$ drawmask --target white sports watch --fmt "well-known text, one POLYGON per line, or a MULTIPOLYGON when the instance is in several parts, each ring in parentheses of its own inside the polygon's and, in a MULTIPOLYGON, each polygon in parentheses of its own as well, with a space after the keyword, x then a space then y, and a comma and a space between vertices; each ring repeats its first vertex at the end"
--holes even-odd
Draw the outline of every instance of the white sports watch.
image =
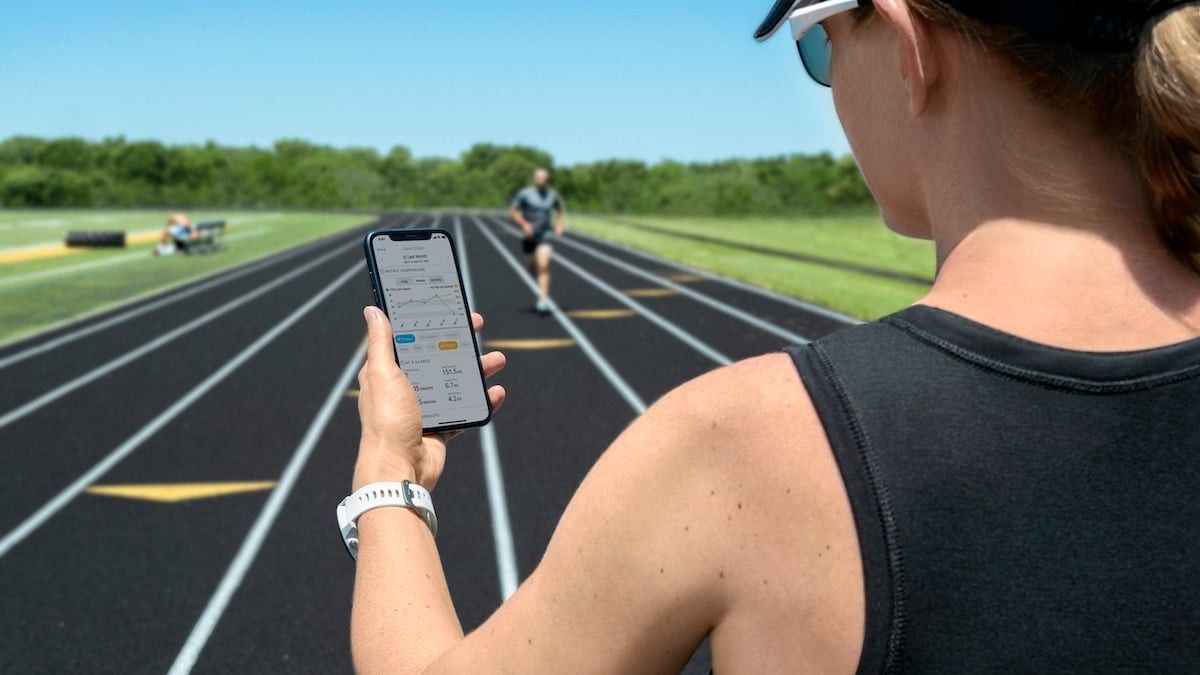
POLYGON ((358 540, 357 520, 362 515, 371 510, 382 507, 401 507, 413 509, 426 523, 436 537, 438 526, 437 519, 430 493, 419 485, 406 480, 398 483, 390 482, 373 483, 362 487, 346 498, 337 507, 337 519, 343 541, 352 558, 357 558, 358 540))

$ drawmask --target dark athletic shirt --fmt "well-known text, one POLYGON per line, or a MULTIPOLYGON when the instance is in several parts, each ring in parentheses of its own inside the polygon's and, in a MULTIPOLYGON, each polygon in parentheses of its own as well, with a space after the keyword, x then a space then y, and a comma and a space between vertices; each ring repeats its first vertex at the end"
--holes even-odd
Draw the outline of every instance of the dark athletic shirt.
POLYGON ((868 628, 859 673, 1200 673, 1200 369, 1200 340, 1155 350, 1117 354, 1068 351, 1031 343, 936 309, 915 306, 876 323, 846 329, 808 346, 790 350, 829 438, 851 501, 864 565, 868 628))
POLYGON ((535 232, 534 237, 544 237, 552 228, 552 214, 563 210, 562 201, 558 193, 551 189, 528 186, 517 193, 509 205, 519 210, 524 218, 533 228, 535 232))

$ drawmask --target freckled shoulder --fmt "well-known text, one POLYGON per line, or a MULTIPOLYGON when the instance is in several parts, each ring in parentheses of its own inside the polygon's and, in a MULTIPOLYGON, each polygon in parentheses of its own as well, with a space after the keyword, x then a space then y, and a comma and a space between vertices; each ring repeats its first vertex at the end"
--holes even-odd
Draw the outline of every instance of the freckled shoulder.
POLYGON ((772 467, 780 458, 777 450, 790 446, 800 453, 814 445, 825 446, 825 434, 802 382, 788 355, 780 353, 753 358, 711 372, 681 386, 667 395, 654 407, 663 409, 657 419, 670 419, 675 427, 672 431, 705 438, 700 447, 719 446, 730 460, 753 465, 766 460, 772 467))
POLYGON ((709 498, 708 521, 713 529, 701 534, 714 547, 707 560, 709 578, 722 588, 728 613, 713 634, 714 648, 735 661, 755 662, 768 644, 774 665, 759 672, 795 672, 796 663, 821 661, 811 672, 852 672, 859 653, 865 613, 861 561, 853 515, 841 475, 822 424, 803 383, 788 354, 773 354, 744 361, 701 377, 671 394, 681 399, 668 405, 690 411, 689 426, 702 432, 693 449, 693 461, 703 464, 709 498))
MULTIPOLYGON (((778 354, 756 358, 706 374, 665 395, 615 441, 593 467, 568 506, 538 568, 489 622, 501 629, 476 631, 472 655, 482 663, 503 651, 508 672, 677 672, 703 637, 711 633, 718 669, 730 672, 842 673, 861 642, 861 576, 851 518, 839 477, 820 424, 789 356, 778 354), (515 643, 539 649, 499 651, 494 645, 515 643)), ((470 672, 502 672, 500 668, 477 668, 470 672)))
POLYGON ((799 512, 828 514, 830 501, 845 507, 845 492, 824 429, 790 357, 781 353, 757 357, 706 374, 674 390, 655 405, 649 416, 654 419, 654 434, 675 448, 673 460, 666 463, 701 479, 692 481, 693 487, 707 486, 707 497, 727 497, 728 503, 718 500, 720 522, 729 523, 751 512, 758 523, 791 528, 799 512))

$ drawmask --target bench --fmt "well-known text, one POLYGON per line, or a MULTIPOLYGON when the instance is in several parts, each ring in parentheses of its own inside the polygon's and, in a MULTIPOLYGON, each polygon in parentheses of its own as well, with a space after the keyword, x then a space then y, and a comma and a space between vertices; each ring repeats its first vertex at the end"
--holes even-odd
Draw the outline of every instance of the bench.
POLYGON ((190 237, 174 237, 173 241, 178 251, 186 255, 211 253, 221 250, 224 246, 222 241, 226 230, 226 220, 200 222, 194 225, 195 235, 190 237))

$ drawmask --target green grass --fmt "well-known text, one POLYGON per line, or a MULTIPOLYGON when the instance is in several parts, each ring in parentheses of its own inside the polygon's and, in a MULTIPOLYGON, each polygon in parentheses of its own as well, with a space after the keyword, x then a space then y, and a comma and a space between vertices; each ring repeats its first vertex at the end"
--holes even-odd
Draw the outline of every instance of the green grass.
MULTIPOLYGON (((192 212, 193 220, 216 218, 228 220, 227 249, 209 255, 156 257, 151 254, 152 244, 113 250, 98 249, 61 257, 0 265, 0 344, 46 327, 140 295, 245 262, 370 221, 371 215, 336 214, 237 212, 192 212)), ((0 223, 12 226, 0 231, 0 248, 61 241, 67 229, 108 229, 132 231, 160 228, 166 213, 99 211, 0 211, 0 223)))
MULTIPOLYGON (((123 230, 134 232, 161 228, 165 222, 166 211, 124 211, 10 210, 0 209, 0 247, 8 247, 62 242, 64 233, 71 229, 98 230, 123 230)), ((192 213, 193 219, 202 220, 223 218, 222 213, 192 213)))
MULTIPOLYGON (((875 319, 910 305, 927 291, 928 285, 882 278, 864 273, 835 269, 825 265, 789 260, 738 249, 718 243, 699 242, 633 228, 602 216, 573 216, 571 226, 582 233, 621 243, 677 261, 816 303, 864 319, 875 319)), ((629 216, 626 220, 661 228, 791 253, 813 256, 837 263, 852 263, 931 279, 934 274, 934 255, 931 243, 903 238, 888 231, 877 216, 790 218, 681 218, 629 216)))

